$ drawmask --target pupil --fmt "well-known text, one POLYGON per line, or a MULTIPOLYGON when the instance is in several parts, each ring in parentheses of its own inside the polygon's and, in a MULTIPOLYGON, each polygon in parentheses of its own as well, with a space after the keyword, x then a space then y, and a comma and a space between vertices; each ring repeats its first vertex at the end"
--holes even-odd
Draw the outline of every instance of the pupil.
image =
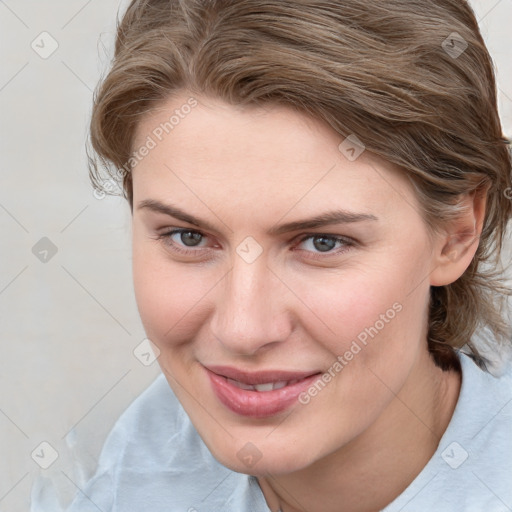
POLYGON ((181 235, 181 239, 184 244, 189 246, 193 246, 197 244, 195 242, 199 243, 202 236, 200 233, 190 232, 182 232, 181 235), (191 242, 193 243, 188 243, 191 242))
POLYGON ((314 245, 317 250, 324 252, 326 252, 330 250, 334 247, 335 243, 335 241, 331 239, 324 237, 317 237, 313 239, 314 241, 314 245), (316 241, 320 241, 319 243, 316 241))

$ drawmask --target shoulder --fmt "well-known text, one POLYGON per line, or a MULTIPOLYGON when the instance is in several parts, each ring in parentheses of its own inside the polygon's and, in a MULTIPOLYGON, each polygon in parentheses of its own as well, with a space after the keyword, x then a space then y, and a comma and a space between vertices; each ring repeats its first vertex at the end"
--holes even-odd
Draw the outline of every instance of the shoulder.
POLYGON ((502 368, 499 374, 494 375, 477 364, 474 359, 466 355, 462 355, 463 374, 462 387, 457 408, 452 419, 453 427, 450 431, 451 435, 458 437, 468 445, 468 458, 472 453, 474 461, 477 466, 494 465, 496 469, 502 468, 507 471, 507 482, 512 485, 512 366, 508 364, 502 368))
POLYGON ((441 440, 437 454, 445 476, 446 485, 439 481, 437 485, 444 494, 444 500, 452 506, 458 506, 460 510, 501 510, 504 503, 512 503, 512 366, 506 364, 497 376, 479 366, 474 359, 467 355, 460 355, 463 370, 462 387, 458 404, 449 427, 441 440))
POLYGON ((477 360, 468 354, 459 353, 462 369, 462 384, 458 403, 452 421, 465 419, 466 423, 476 428, 496 428, 512 419, 512 364, 508 363, 501 368, 499 372, 492 373, 488 371, 485 364, 478 364, 477 360))
POLYGON ((503 503, 512 504, 512 366, 505 365, 499 375, 491 374, 467 353, 459 352, 462 371, 462 381, 458 401, 450 422, 438 445, 436 452, 422 471, 404 492, 383 511, 388 512, 415 512, 419 510, 435 510, 439 512, 486 510, 505 510, 503 503))
POLYGON ((236 473, 221 465, 210 453, 162 373, 144 392, 135 399, 119 418, 106 439, 101 453, 97 471, 70 506, 67 512, 86 512, 99 509, 105 512, 163 512, 203 510, 222 510, 227 498, 237 505, 232 510, 247 512, 247 502, 260 499, 255 484, 245 475, 236 473))
POLYGON ((120 416, 105 441, 98 464, 98 472, 106 471, 112 474, 116 481, 121 481, 132 473, 159 474, 172 473, 189 475, 198 469, 196 463, 200 459, 204 474, 217 471, 222 468, 207 448, 167 381, 164 374, 160 374, 130 405, 120 416))
POLYGON ((154 466, 153 455, 163 455, 161 443, 164 439, 167 446, 173 438, 183 434, 183 428, 187 426, 186 415, 181 405, 172 391, 164 375, 160 374, 129 406, 120 416, 105 441, 99 461, 99 468, 121 463, 126 457, 137 456, 139 463, 143 465, 150 460, 154 466), (146 454, 142 458, 141 454, 146 454))

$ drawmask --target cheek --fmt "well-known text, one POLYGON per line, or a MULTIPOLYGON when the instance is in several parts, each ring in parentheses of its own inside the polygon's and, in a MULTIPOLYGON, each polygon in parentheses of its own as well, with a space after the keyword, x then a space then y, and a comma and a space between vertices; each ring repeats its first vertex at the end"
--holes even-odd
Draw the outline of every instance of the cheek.
POLYGON ((328 380, 326 388, 319 386, 319 392, 312 386, 303 397, 304 403, 311 400, 311 410, 320 411, 317 416, 311 415, 304 419, 311 431, 325 431, 325 417, 331 417, 333 427, 325 440, 325 450, 329 449, 329 443, 334 437, 343 443, 371 424, 403 386, 417 357, 423 339, 422 330, 428 298, 428 285, 421 286, 411 293, 411 275, 418 275, 418 268, 405 265, 374 266, 366 265, 364 272, 353 269, 341 275, 315 281, 314 294, 311 288, 312 281, 303 281, 304 293, 309 287, 308 305, 315 314, 303 315, 303 325, 308 331, 308 336, 329 353, 324 375, 328 380))
POLYGON ((368 262, 358 268, 354 267, 338 273, 317 277, 314 281, 309 279, 302 280, 296 291, 298 296, 305 297, 304 302, 312 312, 303 316, 312 339, 320 340, 333 359, 346 354, 348 360, 357 359, 361 365, 377 364, 383 367, 399 354, 405 364, 411 361, 421 339, 428 297, 428 285, 426 281, 411 293, 415 282, 422 273, 423 263, 412 258, 405 258, 401 261, 397 261, 388 255, 381 264, 368 262), (406 350, 410 351, 409 357, 403 357, 406 350))
POLYGON ((178 339, 186 339, 194 334, 189 329, 199 324, 202 313, 201 303, 207 296, 210 287, 207 280, 201 277, 203 273, 197 269, 189 269, 184 265, 172 261, 165 255, 165 249, 153 240, 146 241, 140 240, 134 232, 133 247, 133 276, 135 296, 140 316, 147 335, 161 350, 176 343, 178 339))

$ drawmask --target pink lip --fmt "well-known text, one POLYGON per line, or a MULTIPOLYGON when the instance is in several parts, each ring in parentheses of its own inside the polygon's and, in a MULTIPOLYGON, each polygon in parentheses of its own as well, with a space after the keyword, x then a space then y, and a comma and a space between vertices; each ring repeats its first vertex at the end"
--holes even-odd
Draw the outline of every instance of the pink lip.
POLYGON ((263 371, 251 373, 242 371, 236 368, 221 366, 210 366, 205 369, 210 379, 214 393, 227 408, 236 413, 245 416, 259 418, 271 416, 283 411, 298 401, 299 395, 313 383, 321 373, 319 372, 263 371), (242 389, 228 382, 228 378, 250 385, 281 381, 300 380, 295 383, 276 390, 262 392, 242 389))

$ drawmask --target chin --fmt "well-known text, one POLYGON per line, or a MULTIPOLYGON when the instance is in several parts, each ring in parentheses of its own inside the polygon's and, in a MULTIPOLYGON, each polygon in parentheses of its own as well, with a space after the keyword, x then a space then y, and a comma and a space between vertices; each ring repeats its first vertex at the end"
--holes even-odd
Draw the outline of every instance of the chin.
POLYGON ((270 474, 276 476, 289 474, 302 469, 303 469, 311 464, 297 465, 296 459, 294 462, 290 462, 267 457, 262 457, 258 462, 253 465, 242 463, 237 459, 230 458, 226 461, 220 463, 232 471, 257 477, 262 477, 267 476, 270 474))
POLYGON ((306 468, 315 462, 321 455, 317 457, 310 453, 306 452, 305 448, 296 443, 292 443, 284 447, 282 442, 277 446, 264 440, 254 441, 231 440, 226 446, 221 449, 208 445, 209 450, 217 461, 224 466, 233 471, 258 477, 270 474, 278 476, 291 473, 306 468))

